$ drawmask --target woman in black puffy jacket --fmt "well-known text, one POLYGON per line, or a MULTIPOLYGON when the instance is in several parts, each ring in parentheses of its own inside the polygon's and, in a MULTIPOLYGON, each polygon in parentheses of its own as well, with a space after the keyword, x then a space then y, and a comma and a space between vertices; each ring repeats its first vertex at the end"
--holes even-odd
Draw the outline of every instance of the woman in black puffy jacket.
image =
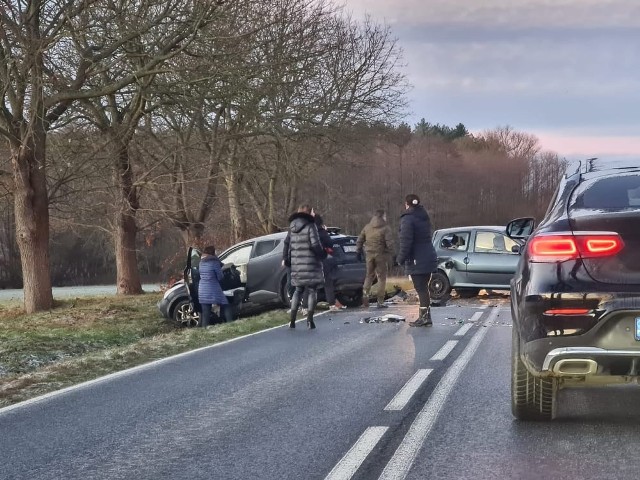
POLYGON ((432 242, 431 222, 428 213, 420 203, 418 195, 410 194, 405 199, 405 212, 401 217, 399 251, 397 258, 398 263, 405 266, 405 271, 411 278, 420 300, 420 312, 418 320, 409 324, 413 326, 433 326, 430 314, 430 307, 429 284, 432 272, 436 271, 437 263, 437 255, 432 242))
POLYGON ((306 288, 308 301, 307 310, 307 324, 309 329, 314 329, 315 325, 313 319, 315 308, 317 304, 317 290, 324 285, 324 277, 322 260, 328 255, 322 245, 314 217, 311 215, 312 209, 307 205, 303 205, 289 218, 290 226, 283 253, 283 258, 285 265, 290 267, 291 277, 291 285, 296 288, 292 299, 290 323, 290 328, 295 328, 295 322, 302 298, 306 288))

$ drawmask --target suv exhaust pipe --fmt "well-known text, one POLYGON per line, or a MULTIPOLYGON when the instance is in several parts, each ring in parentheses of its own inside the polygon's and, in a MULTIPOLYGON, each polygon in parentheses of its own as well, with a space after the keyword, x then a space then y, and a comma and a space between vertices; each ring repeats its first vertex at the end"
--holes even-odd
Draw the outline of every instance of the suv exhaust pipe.
POLYGON ((598 365, 593 359, 560 359, 555 364, 553 368, 553 372, 558 375, 565 376, 574 376, 593 375, 597 373, 598 365))

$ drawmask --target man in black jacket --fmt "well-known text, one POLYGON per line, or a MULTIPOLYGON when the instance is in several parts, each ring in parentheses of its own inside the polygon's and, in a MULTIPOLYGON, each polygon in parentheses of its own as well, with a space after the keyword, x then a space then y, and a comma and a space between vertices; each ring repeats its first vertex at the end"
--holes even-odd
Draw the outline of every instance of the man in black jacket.
POLYGON ((322 287, 324 283, 324 277, 322 260, 328 256, 321 243, 319 233, 314 218, 311 214, 312 208, 307 205, 303 205, 289 218, 290 226, 283 253, 284 264, 290 267, 291 275, 291 284, 295 289, 292 300, 290 322, 290 328, 295 328, 295 322, 302 298, 306 289, 308 298, 307 313, 307 324, 309 329, 314 329, 315 325, 313 319, 315 308, 317 304, 317 289, 322 287))
POLYGON ((328 256, 322 261, 325 281, 324 286, 325 298, 330 307, 330 311, 337 311, 345 307, 336 299, 335 286, 335 277, 336 263, 333 257, 333 241, 327 229, 321 216, 317 212, 314 215, 315 222, 318 229, 320 240, 323 247, 328 256))

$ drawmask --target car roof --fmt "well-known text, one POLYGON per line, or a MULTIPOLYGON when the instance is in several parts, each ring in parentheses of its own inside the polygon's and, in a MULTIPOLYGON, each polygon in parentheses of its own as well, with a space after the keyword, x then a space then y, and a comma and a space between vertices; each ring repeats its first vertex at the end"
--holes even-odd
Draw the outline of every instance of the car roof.
POLYGON ((507 227, 503 226, 489 226, 486 225, 482 226, 469 226, 453 227, 445 229, 439 229, 435 232, 440 233, 445 233, 443 234, 451 233, 459 231, 475 229, 497 231, 495 232, 505 233, 507 227))
POLYGON ((583 180, 614 174, 635 173, 640 172, 640 159, 618 158, 591 158, 576 162, 567 168, 567 176, 579 174, 583 180))
MULTIPOLYGON (((289 232, 285 231, 275 233, 261 236, 247 239, 232 245, 232 247, 242 244, 254 242, 258 241, 273 240, 281 240, 285 238, 289 232)), ((339 234, 335 235, 331 235, 331 239, 338 239, 352 237, 352 235, 339 234)))

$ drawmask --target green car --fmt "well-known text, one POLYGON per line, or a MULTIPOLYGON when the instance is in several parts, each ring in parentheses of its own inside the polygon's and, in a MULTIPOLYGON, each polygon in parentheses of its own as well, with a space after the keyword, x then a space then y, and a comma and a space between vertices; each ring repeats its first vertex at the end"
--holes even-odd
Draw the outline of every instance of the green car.
POLYGON ((433 273, 430 285, 431 301, 437 304, 447 301, 453 288, 460 296, 476 296, 480 289, 509 290, 511 280, 515 273, 523 243, 506 236, 505 227, 497 226, 472 226, 436 230, 432 236, 438 259, 437 271, 433 273))

